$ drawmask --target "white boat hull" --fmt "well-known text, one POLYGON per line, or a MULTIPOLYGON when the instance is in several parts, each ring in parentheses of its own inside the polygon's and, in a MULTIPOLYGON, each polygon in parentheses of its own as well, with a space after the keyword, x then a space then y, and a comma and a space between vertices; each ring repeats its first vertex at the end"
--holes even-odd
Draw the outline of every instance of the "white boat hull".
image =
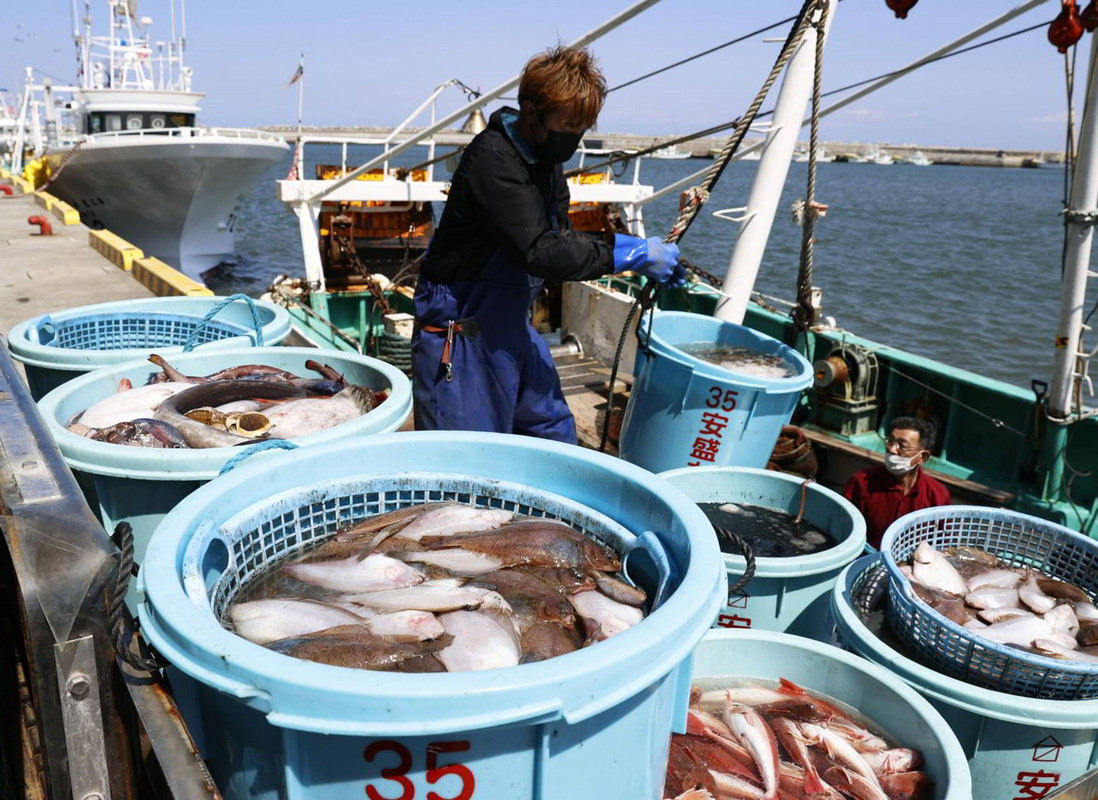
POLYGON ((106 228, 198 281, 202 273, 222 262, 235 249, 233 231, 238 207, 264 172, 283 159, 290 148, 284 141, 205 135, 160 140, 154 136, 85 141, 74 150, 68 148, 47 153, 54 179, 46 190, 78 209, 84 223, 93 228, 106 228))

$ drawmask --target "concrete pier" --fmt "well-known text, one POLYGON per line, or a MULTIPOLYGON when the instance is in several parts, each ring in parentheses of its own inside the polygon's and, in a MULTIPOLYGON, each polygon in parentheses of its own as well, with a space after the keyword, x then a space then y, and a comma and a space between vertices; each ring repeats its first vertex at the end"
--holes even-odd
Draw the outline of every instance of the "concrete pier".
POLYGON ((0 334, 6 335, 13 326, 33 316, 77 306, 127 299, 153 297, 151 291, 89 246, 89 229, 82 224, 65 225, 36 203, 33 194, 0 198, 0 298, 0 334), (38 227, 27 224, 27 217, 36 215, 46 216, 52 226, 53 236, 39 236, 38 227))

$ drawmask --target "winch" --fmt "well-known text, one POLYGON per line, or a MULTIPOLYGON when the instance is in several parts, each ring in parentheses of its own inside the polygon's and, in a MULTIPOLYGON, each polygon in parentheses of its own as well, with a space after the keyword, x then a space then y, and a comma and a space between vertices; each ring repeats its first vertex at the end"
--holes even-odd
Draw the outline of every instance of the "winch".
POLYGON ((879 371, 877 357, 872 351, 860 346, 837 342, 826 357, 814 363, 816 399, 816 422, 821 426, 849 437, 874 430, 879 403, 876 395, 879 371))

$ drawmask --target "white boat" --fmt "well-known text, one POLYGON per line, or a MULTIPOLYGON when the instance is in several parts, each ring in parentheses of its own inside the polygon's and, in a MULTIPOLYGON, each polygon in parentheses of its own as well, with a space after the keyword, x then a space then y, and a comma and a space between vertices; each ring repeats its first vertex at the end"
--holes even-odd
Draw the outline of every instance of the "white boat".
POLYGON ((921 150, 915 150, 902 162, 905 163, 917 166, 927 166, 933 163, 921 150))
POLYGON ((110 23, 107 35, 93 36, 91 18, 85 18, 83 32, 77 37, 81 85, 65 88, 28 81, 27 96, 41 95, 44 124, 30 126, 40 132, 35 150, 48 166, 48 191, 75 207, 89 227, 106 228, 197 280, 233 252, 237 208, 263 173, 286 157, 290 147, 281 137, 250 129, 207 128, 195 125, 203 93, 191 91, 191 69, 183 64, 183 34, 175 42, 150 44, 147 17, 137 18, 135 0, 108 0, 110 23), (59 113, 58 100, 67 93, 71 98, 59 113))
POLYGON ((658 159, 686 159, 691 157, 691 153, 686 151, 680 150, 674 145, 658 148, 650 154, 650 157, 658 159))
POLYGON ((895 163, 895 159, 885 153, 879 149, 876 148, 865 153, 863 157, 864 162, 880 165, 891 165, 895 163))

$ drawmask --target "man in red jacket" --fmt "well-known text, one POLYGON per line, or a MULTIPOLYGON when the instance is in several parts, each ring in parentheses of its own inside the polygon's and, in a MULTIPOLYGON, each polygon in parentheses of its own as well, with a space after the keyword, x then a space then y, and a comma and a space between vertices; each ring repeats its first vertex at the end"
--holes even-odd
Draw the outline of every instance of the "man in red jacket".
POLYGON ((949 491, 942 483, 924 472, 920 467, 929 459, 934 437, 934 423, 914 417, 896 417, 891 423, 889 436, 886 440, 885 465, 862 470, 852 475, 844 489, 843 495, 854 504, 865 517, 867 528, 867 541, 872 547, 879 548, 883 534, 890 524, 901 516, 920 509, 951 504, 949 491))

